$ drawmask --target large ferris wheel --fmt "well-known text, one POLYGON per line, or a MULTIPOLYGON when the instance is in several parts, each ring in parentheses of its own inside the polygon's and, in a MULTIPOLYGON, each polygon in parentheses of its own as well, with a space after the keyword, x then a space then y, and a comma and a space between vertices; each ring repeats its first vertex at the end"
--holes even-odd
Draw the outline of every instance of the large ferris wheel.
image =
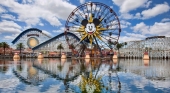
POLYGON ((97 51, 100 51, 101 54, 101 49, 112 49, 114 45, 116 45, 118 41, 120 34, 121 30, 120 23, 118 17, 114 11, 113 9, 106 5, 98 2, 88 2, 90 3, 86 3, 79 6, 73 10, 67 19, 65 26, 66 39, 68 44, 74 53, 79 55, 79 56, 83 54, 85 50, 93 49, 97 48, 97 51), (67 33, 68 32, 69 32, 73 33, 80 38, 80 41, 72 43, 72 40, 68 38, 67 33))

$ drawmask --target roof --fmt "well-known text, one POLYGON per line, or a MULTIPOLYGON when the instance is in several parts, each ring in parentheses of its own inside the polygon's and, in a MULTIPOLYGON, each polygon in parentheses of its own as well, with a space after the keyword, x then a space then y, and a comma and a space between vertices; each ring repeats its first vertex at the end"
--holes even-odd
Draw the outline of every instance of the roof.
MULTIPOLYGON (((65 36, 65 33, 62 33, 58 35, 42 43, 38 45, 31 49, 34 50, 35 50, 42 46, 47 44, 57 39, 58 38, 63 37, 61 36, 65 36)), ((67 35, 70 35, 77 39, 79 42, 80 40, 75 34, 68 32, 67 32, 67 35)))
POLYGON ((52 38, 41 31, 43 30, 40 30, 36 28, 32 28, 28 29, 20 33, 12 42, 14 45, 22 36, 31 31, 37 31, 44 34, 45 35, 50 38, 52 38))

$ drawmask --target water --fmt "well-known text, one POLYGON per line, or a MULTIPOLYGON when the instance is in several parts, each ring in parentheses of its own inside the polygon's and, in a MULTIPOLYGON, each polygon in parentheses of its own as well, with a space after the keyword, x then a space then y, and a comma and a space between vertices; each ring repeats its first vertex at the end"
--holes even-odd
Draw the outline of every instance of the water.
POLYGON ((170 62, 167 60, 156 60, 144 61, 140 59, 126 59, 114 60, 106 59, 101 61, 100 59, 87 60, 81 59, 63 59, 61 60, 56 58, 54 59, 45 59, 41 60, 33 59, 24 59, 20 61, 6 60, 0 59, 0 93, 41 93, 39 92, 46 93, 84 93, 88 91, 88 93, 92 92, 99 93, 170 93, 170 62), (91 79, 89 82, 87 78, 91 79))

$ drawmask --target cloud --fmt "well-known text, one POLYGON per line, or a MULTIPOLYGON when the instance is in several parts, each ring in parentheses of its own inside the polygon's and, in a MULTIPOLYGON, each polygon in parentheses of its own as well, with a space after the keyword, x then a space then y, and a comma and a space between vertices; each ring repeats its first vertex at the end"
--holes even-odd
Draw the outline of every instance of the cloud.
POLYGON ((53 30, 53 32, 59 33, 63 33, 64 31, 64 27, 60 27, 60 29, 58 30, 53 30))
POLYGON ((133 10, 135 10, 140 7, 144 6, 148 1, 149 0, 112 0, 114 3, 120 7, 120 12, 123 13, 127 13, 133 10))
POLYGON ((4 12, 6 12, 6 10, 2 7, 0 5, 0 14, 4 12))
POLYGON ((125 42, 126 42, 132 41, 143 40, 135 37, 125 36, 120 36, 119 41, 120 43, 125 42))
POLYGON ((120 16, 120 18, 125 19, 133 19, 134 17, 134 15, 127 13, 122 13, 120 16))
POLYGON ((141 14, 140 13, 136 13, 134 17, 134 18, 139 19, 141 19, 141 14))
POLYGON ((146 38, 146 36, 141 34, 131 33, 127 33, 129 32, 123 31, 125 32, 125 36, 120 36, 119 41, 119 42, 123 42, 134 41, 142 40, 146 38))
POLYGON ((18 24, 13 21, 2 20, 4 21, 0 22, 0 32, 3 33, 11 33, 16 34, 17 33, 21 33, 21 31, 22 27, 18 25, 18 24))
POLYGON ((40 26, 44 26, 44 24, 43 23, 39 23, 40 26))
POLYGON ((157 36, 161 35, 166 36, 170 36, 170 31, 169 33, 170 29, 169 27, 170 23, 170 22, 155 22, 154 25, 150 26, 148 26, 144 23, 142 22, 138 24, 135 24, 137 25, 131 28, 132 30, 133 28, 134 32, 138 32, 142 34, 143 35, 149 34, 150 35, 159 35, 157 36))
POLYGON ((53 36, 51 33, 45 30, 43 30, 41 31, 49 36, 53 36))
POLYGON ((80 0, 80 3, 83 4, 85 3, 85 0, 80 0))
POLYGON ((165 2, 164 4, 158 4, 154 7, 150 9, 142 11, 141 15, 143 16, 143 19, 146 19, 157 16, 157 15, 162 14, 169 11, 170 10, 170 6, 165 2))
POLYGON ((23 2, 21 3, 19 3, 15 0, 4 0, 0 2, 0 5, 4 6, 8 8, 10 12, 12 12, 18 15, 17 18, 18 21, 24 22, 28 25, 36 25, 40 23, 42 19, 48 22, 50 25, 55 26, 60 26, 61 24, 60 19, 65 20, 66 20, 69 15, 70 14, 72 10, 76 8, 76 6, 71 4, 64 0, 42 0, 23 0, 23 2))
POLYGON ((155 23, 152 27, 151 25, 149 30, 151 35, 152 34, 161 35, 170 36, 170 30, 169 25, 170 27, 170 22, 161 23, 155 22, 155 23))
POLYGON ((4 19, 16 20, 16 17, 10 14, 3 14, 2 13, 1 18, 4 19))
POLYGON ((122 28, 126 28, 131 25, 131 23, 124 20, 122 20, 120 21, 121 27, 122 28))
POLYGON ((140 14, 139 12, 134 15, 135 14, 130 14, 129 12, 141 7, 148 8, 152 2, 153 1, 145 0, 112 0, 116 5, 120 7, 120 11, 119 11, 121 14, 120 18, 127 19, 146 19, 157 16, 157 15, 162 14, 169 11, 170 9, 170 7, 167 2, 166 2, 162 4, 158 4, 154 7, 146 10, 143 10, 140 14))
POLYGON ((152 2, 153 1, 148 1, 144 6, 144 7, 148 8, 152 2))
POLYGON ((4 40, 13 40, 20 34, 14 34, 10 35, 4 36, 4 40))
POLYGON ((165 22, 170 21, 170 18, 165 18, 161 20, 161 22, 165 22))
POLYGON ((145 34, 149 32, 148 29, 149 29, 149 25, 148 27, 144 22, 140 22, 142 23, 136 24, 137 25, 131 28, 135 31, 133 32, 142 32, 142 34, 145 34))
POLYGON ((133 33, 126 33, 126 35, 132 37, 142 39, 146 37, 147 36, 139 34, 133 33))

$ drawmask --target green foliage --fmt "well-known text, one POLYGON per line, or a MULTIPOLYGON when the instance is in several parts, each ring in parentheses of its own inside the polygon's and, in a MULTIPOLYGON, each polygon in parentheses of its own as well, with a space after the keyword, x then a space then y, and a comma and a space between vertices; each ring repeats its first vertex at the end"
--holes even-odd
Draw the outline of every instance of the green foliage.
POLYGON ((59 50, 63 49, 62 50, 65 48, 62 46, 62 45, 62 43, 58 45, 57 48, 59 50))
POLYGON ((25 47, 23 44, 24 43, 18 43, 16 46, 17 49, 21 49, 25 47))
POLYGON ((9 48, 9 47, 8 43, 4 42, 1 42, 0 45, 1 48, 9 48))
POLYGON ((20 55, 21 55, 21 51, 24 47, 23 43, 19 43, 16 45, 17 49, 21 50, 20 51, 20 55))
POLYGON ((61 55, 61 48, 63 51, 64 47, 62 45, 62 43, 58 45, 57 48, 59 51, 60 49, 60 57, 61 55))
POLYGON ((116 47, 118 50, 124 46, 124 44, 122 43, 117 43, 116 47))
POLYGON ((4 52, 4 56, 5 54, 5 48, 9 48, 11 47, 7 44, 9 43, 3 42, 0 43, 0 48, 3 48, 4 52))

